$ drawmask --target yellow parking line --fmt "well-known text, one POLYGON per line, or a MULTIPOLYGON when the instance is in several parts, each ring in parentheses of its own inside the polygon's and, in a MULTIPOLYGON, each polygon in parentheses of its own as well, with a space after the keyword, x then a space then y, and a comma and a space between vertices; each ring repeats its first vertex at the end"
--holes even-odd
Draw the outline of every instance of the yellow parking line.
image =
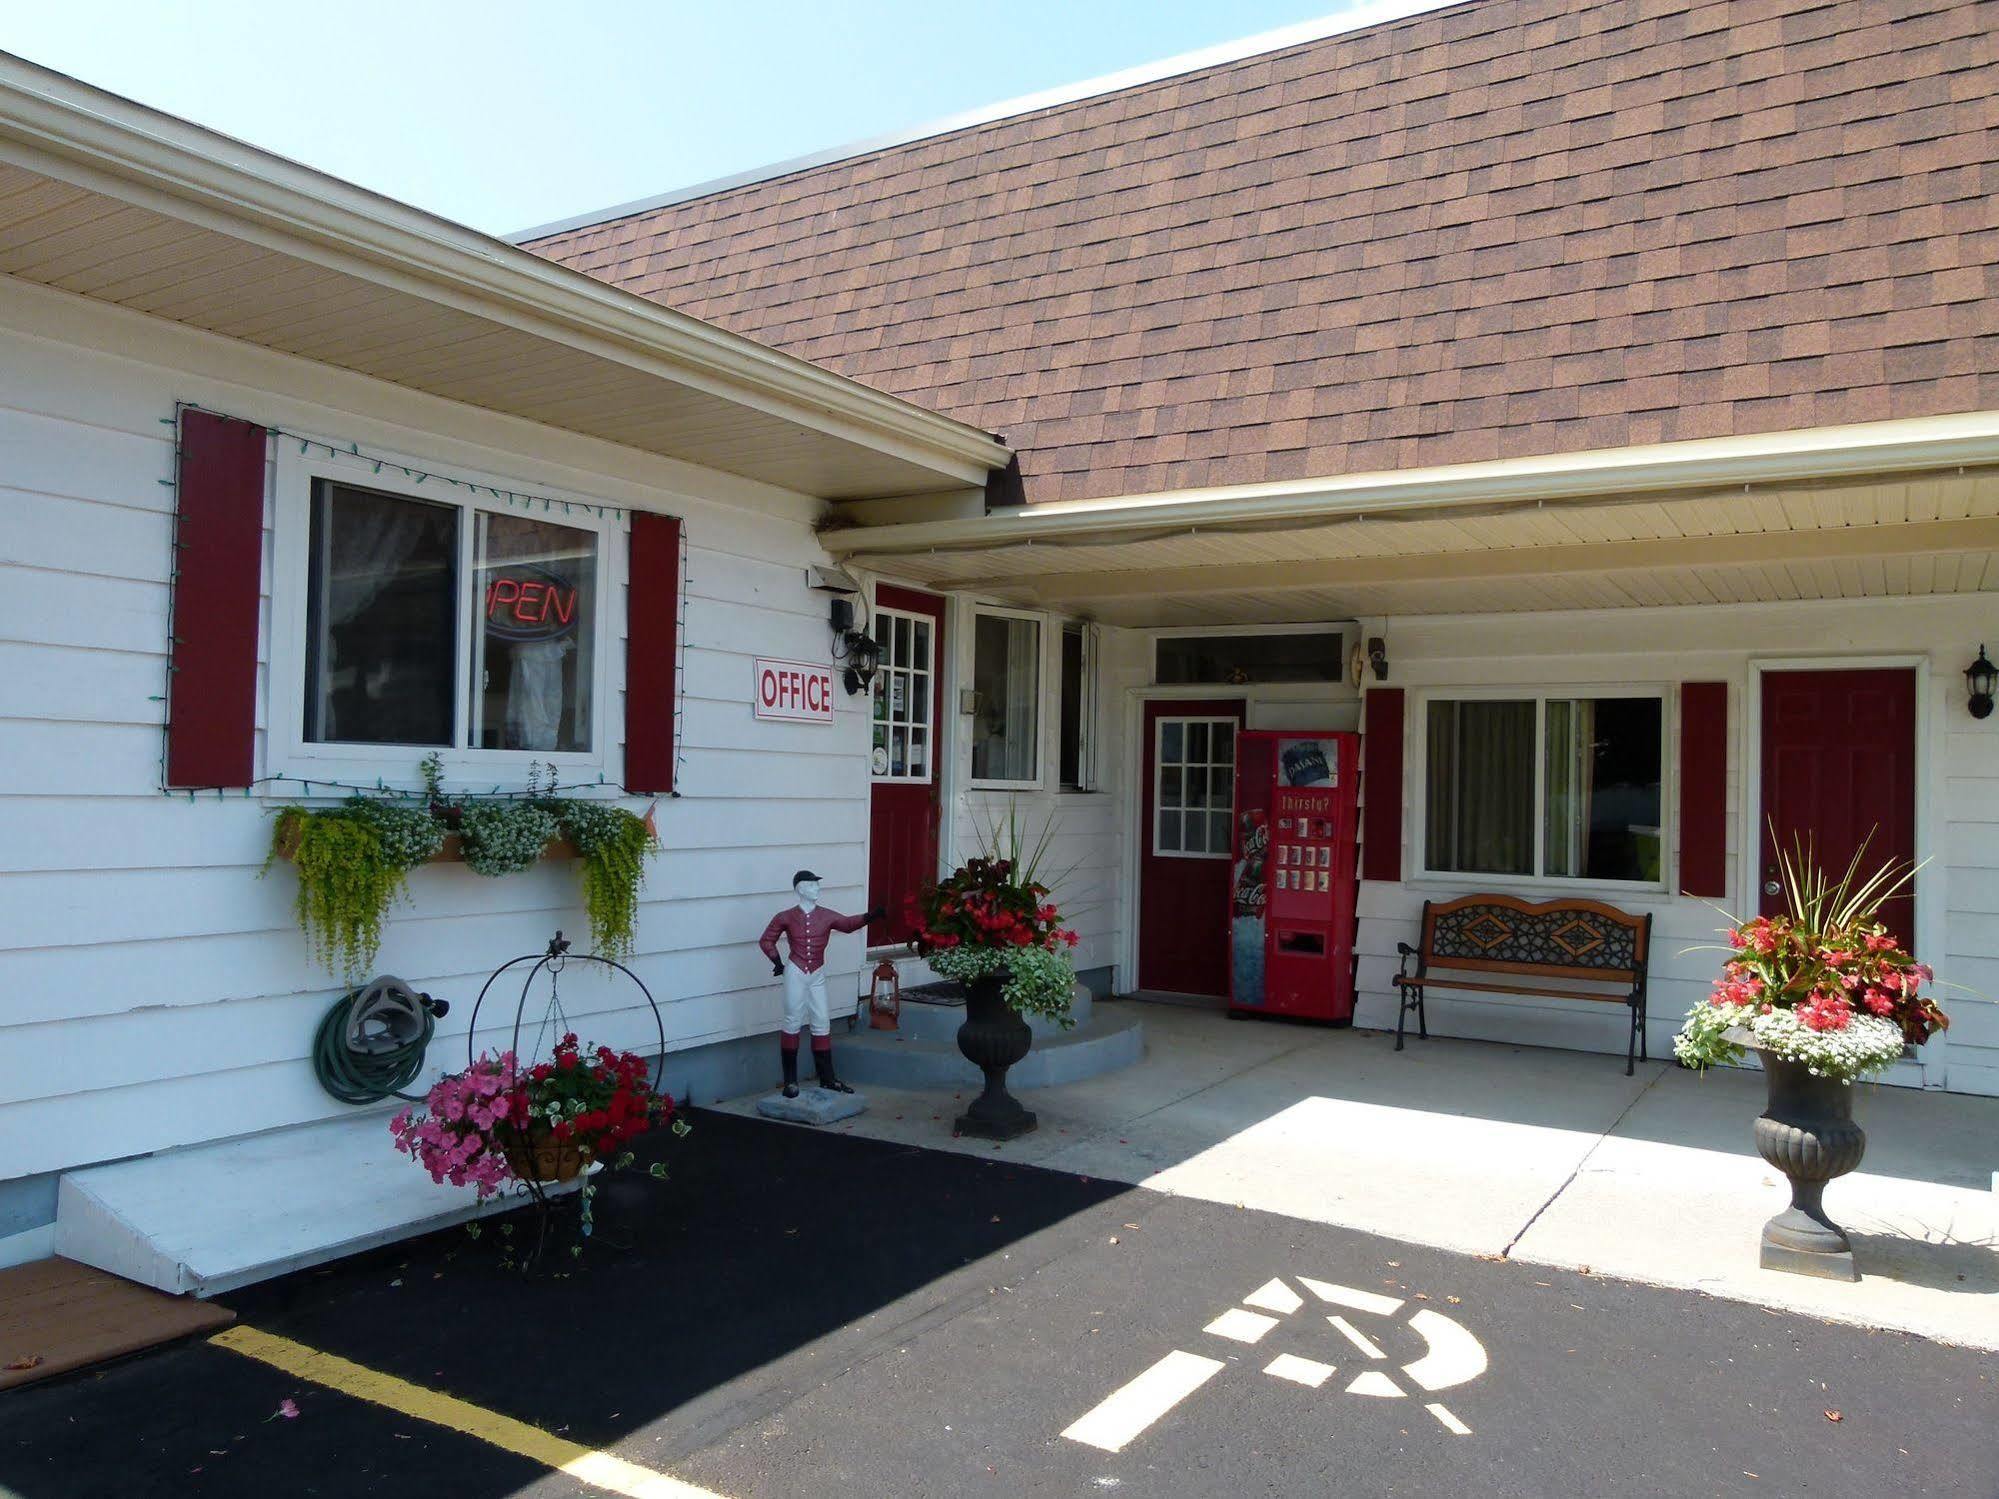
POLYGON ((320 1386, 468 1435, 563 1473, 593 1487, 631 1499, 723 1499, 714 1492, 566 1440, 527 1423, 275 1335, 239 1324, 213 1336, 210 1342, 320 1386))

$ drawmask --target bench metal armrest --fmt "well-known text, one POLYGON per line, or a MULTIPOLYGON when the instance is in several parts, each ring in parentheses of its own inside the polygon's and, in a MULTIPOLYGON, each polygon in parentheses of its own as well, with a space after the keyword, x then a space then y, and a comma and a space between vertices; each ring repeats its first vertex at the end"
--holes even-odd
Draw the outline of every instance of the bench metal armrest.
POLYGON ((1410 976, 1410 961, 1419 957, 1419 949, 1405 942, 1399 942, 1395 945, 1400 956, 1399 973, 1404 977, 1410 976))

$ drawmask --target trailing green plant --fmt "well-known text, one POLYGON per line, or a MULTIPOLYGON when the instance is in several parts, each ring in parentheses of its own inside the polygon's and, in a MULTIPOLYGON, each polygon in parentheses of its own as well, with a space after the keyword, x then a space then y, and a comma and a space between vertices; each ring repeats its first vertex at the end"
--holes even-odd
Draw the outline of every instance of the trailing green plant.
POLYGON ((659 846, 645 819, 624 808, 604 802, 569 799, 548 804, 557 819, 563 836, 575 844, 581 857, 583 893, 596 953, 615 959, 629 956, 634 948, 638 895, 644 880, 645 856, 659 846))
POLYGON ((383 920, 390 905, 405 888, 406 869, 385 851, 381 832, 371 819, 356 814, 350 805, 323 810, 292 805, 278 809, 266 868, 277 857, 288 855, 298 875, 294 908, 301 927, 319 960, 332 972, 351 982, 360 982, 372 966, 380 945, 383 920))
POLYGON ((464 862, 478 874, 494 877, 520 872, 536 862, 557 833, 557 819, 537 801, 516 798, 483 800, 465 803, 458 825, 464 862))

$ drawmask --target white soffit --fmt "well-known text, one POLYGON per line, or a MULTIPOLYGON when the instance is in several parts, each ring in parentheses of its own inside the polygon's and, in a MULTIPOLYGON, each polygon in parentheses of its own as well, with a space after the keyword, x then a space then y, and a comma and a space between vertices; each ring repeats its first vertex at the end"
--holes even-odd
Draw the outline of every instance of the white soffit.
POLYGON ((1127 528, 898 553, 851 552, 852 559, 909 581, 1132 625, 1253 623, 1380 615, 1496 612, 1931 594, 1999 590, 1999 467, 1834 482, 1766 484, 1720 491, 1558 503, 1502 502, 1446 510, 1340 514, 1134 534, 1127 528))
POLYGON ((0 52, 0 272, 478 406, 826 498, 877 498, 980 485, 1009 455, 994 437, 614 288, 493 239, 0 52))

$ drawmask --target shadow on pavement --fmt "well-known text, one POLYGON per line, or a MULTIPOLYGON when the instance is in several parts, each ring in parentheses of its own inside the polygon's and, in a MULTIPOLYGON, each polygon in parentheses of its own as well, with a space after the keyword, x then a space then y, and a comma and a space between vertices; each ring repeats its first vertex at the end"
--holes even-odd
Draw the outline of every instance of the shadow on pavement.
MULTIPOLYGON (((925 1289, 987 1255, 1013 1253, 1030 1237, 1131 1188, 1007 1163, 696 1112, 690 1137, 642 1142, 639 1165, 598 1199, 596 1239, 580 1260, 569 1259, 574 1216, 559 1221, 541 1269, 528 1276, 501 1266, 501 1223, 514 1221, 518 1240, 533 1232, 525 1213, 487 1221, 476 1241, 459 1228, 224 1297, 243 1323, 543 1427, 598 1449, 677 1411, 675 1448, 700 1442, 787 1394, 776 1374, 761 1388, 754 1372, 845 1328, 849 1341, 891 1336, 901 1320, 948 1313, 925 1289), (644 1176, 650 1159, 667 1161, 667 1182, 644 1176), (728 1386, 712 1408, 686 1409, 728 1386)), ((280 1395, 300 1384, 217 1349, 194 1343, 16 1393, 0 1410, 0 1486, 30 1499, 152 1492, 272 1493, 249 1483, 191 1476, 235 1431, 256 1434, 280 1395), (216 1404, 244 1385, 254 1390, 216 1424, 216 1404)), ((416 1460, 409 1433, 437 1429, 361 1413, 349 1401, 348 1432, 325 1460, 416 1460)), ((487 1482, 467 1487, 471 1474, 492 1465, 486 1458, 437 1493, 511 1494, 523 1477, 510 1459, 487 1482)), ((307 1472, 337 1423, 292 1422, 295 1460, 307 1472)))

